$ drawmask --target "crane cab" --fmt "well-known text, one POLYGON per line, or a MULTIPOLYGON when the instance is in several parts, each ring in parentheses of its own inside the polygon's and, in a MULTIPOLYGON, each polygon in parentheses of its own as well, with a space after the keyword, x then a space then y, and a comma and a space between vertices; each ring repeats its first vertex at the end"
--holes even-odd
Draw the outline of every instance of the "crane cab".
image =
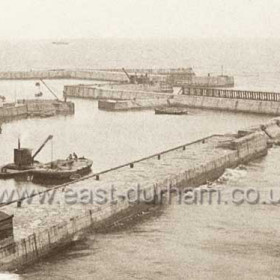
POLYGON ((19 168, 25 167, 27 166, 31 166, 33 162, 32 155, 32 149, 24 148, 16 148, 18 149, 14 149, 14 164, 19 168))

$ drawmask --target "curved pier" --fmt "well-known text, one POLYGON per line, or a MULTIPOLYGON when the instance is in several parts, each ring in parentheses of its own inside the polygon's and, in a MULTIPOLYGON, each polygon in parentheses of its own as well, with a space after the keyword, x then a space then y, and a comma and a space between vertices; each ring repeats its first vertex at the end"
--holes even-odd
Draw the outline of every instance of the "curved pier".
POLYGON ((106 223, 113 223, 129 215, 141 212, 147 203, 154 201, 159 201, 162 195, 169 192, 171 187, 187 187, 191 188, 218 178, 226 168, 233 167, 241 163, 245 163, 258 157, 266 155, 267 151, 267 137, 265 133, 256 131, 240 138, 235 135, 215 135, 186 144, 101 172, 71 183, 62 185, 35 196, 26 198, 2 207, 1 211, 14 216, 14 242, 0 248, 0 270, 11 270, 31 263, 50 253, 54 249, 58 248, 75 240, 82 236, 83 231, 90 227, 96 229, 100 228, 106 223), (102 190, 104 201, 98 201, 94 195, 96 190, 102 190), (113 200, 110 194, 113 186, 117 193, 113 200))

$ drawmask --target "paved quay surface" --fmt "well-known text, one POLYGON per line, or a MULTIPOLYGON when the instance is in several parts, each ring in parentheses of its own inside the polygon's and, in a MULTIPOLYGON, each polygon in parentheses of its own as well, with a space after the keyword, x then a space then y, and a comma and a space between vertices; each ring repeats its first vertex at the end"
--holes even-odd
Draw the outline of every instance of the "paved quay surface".
MULTIPOLYGON (((106 204, 102 205, 97 205, 96 203, 84 204, 81 200, 77 203, 69 203, 69 195, 74 192, 78 193, 82 190, 92 191, 93 193, 97 189, 110 190, 112 185, 117 191, 117 195, 121 194, 126 195, 129 189, 139 186, 143 188, 150 186, 157 182, 161 182, 167 178, 203 164, 212 160, 220 158, 233 152, 232 150, 226 149, 219 147, 221 143, 232 140, 233 136, 215 135, 205 140, 205 143, 201 142, 197 142, 190 145, 186 145, 184 151, 182 148, 162 154, 160 161, 156 156, 152 158, 135 163, 133 169, 127 166, 104 173, 100 175, 100 179, 98 182, 94 177, 67 185, 63 188, 58 188, 54 194, 54 200, 52 204, 46 203, 41 203, 42 195, 34 197, 29 205, 25 200, 19 208, 16 203, 1 207, 1 211, 14 215, 14 233, 15 241, 28 236, 35 232, 44 230, 50 227, 69 220, 72 217, 78 216, 90 209, 97 211, 102 207, 106 207, 106 204), (68 199, 65 199, 67 194, 68 199)), ((51 196, 52 191, 48 193, 51 196)), ((78 195, 79 199, 82 197, 78 195)))

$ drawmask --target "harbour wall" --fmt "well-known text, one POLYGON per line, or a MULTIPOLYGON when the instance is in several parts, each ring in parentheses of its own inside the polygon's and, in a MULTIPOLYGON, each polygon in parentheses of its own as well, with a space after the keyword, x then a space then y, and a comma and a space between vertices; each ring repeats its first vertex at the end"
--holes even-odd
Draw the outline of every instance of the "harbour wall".
POLYGON ((92 80, 107 81, 124 82, 128 80, 125 74, 120 72, 115 72, 93 71, 82 71, 60 70, 50 70, 48 71, 18 71, 4 72, 0 72, 0 80, 25 80, 36 79, 34 80, 43 79, 77 79, 92 80))
POLYGON ((183 95, 200 96, 201 96, 230 99, 254 100, 269 101, 280 101, 280 93, 276 92, 253 91, 247 90, 224 89, 210 88, 197 87, 189 86, 184 86, 183 88, 182 86, 182 91, 183 95))
MULTIPOLYGON (((147 74, 145 73, 152 74, 158 74, 162 75, 177 74, 186 74, 193 75, 194 73, 192 68, 139 68, 125 68, 125 69, 128 73, 132 73, 147 74)), ((105 69, 97 69, 101 71, 112 72, 123 72, 123 69, 117 68, 109 68, 105 69)))
MULTIPOLYGON (((164 75, 167 76, 167 81, 174 86, 182 86, 205 87, 234 87, 234 76, 223 75, 211 76, 210 75, 206 76, 196 76, 192 68, 168 68, 166 69, 126 69, 127 72, 133 74, 137 73, 138 74, 144 74, 148 73, 149 75, 154 74, 164 75)), ((116 72, 123 72, 123 69, 101 69, 101 71, 116 72)))
POLYGON ((18 100, 17 103, 4 103, 0 108, 0 120, 5 121, 16 118, 24 118, 30 116, 50 116, 60 114, 74 114, 75 108, 73 102, 64 102, 53 100, 35 100, 29 99, 31 100, 18 100))
POLYGON ((79 85, 75 85, 71 86, 67 85, 64 88, 64 92, 67 97, 73 97, 93 99, 102 99, 125 100, 133 100, 157 98, 169 98, 173 96, 172 94, 160 93, 151 92, 145 91, 140 91, 121 89, 112 89, 101 87, 93 86, 79 85))
POLYGON ((82 231, 93 225, 97 226, 114 215, 114 213, 118 213, 128 209, 129 205, 125 203, 119 203, 117 204, 104 207, 98 211, 94 211, 90 210, 82 215, 71 218, 68 222, 64 222, 51 227, 47 230, 34 232, 33 234, 19 241, 0 249, 0 271, 14 270, 22 267, 34 262, 47 255, 54 250, 62 247, 82 237, 82 231))
POLYGON ((186 79, 182 79, 179 77, 176 79, 174 79, 174 86, 184 86, 189 87, 187 86, 196 87, 201 87, 205 88, 212 87, 218 87, 216 88, 223 87, 233 87, 234 85, 234 77, 232 76, 198 76, 192 75, 186 79))
MULTIPOLYGON (((100 176, 107 176, 119 169, 130 167, 130 171, 125 172, 132 172, 137 165, 152 160, 155 164, 167 156, 172 157, 175 153, 173 161, 170 159, 169 166, 178 161, 178 155, 182 154, 189 149, 192 153, 194 148, 203 150, 208 147, 209 151, 205 150, 205 156, 199 157, 196 165, 192 167, 184 169, 178 169, 176 173, 171 176, 166 174, 156 181, 150 181, 151 184, 142 188, 140 192, 146 191, 152 195, 154 200, 159 199, 159 195, 166 193, 170 187, 197 186, 211 180, 217 179, 227 168, 234 167, 241 163, 245 163, 258 157, 266 155, 267 151, 267 138, 264 132, 255 132, 240 138, 219 135, 215 135, 165 151, 138 161, 114 168, 108 171, 93 175, 100 180, 100 176), (217 150, 210 155, 213 149, 217 150)), ((35 231, 27 237, 17 241, 9 246, 0 248, 0 270, 12 270, 31 263, 38 260, 52 251, 71 242, 80 238, 85 230, 91 227, 96 229, 103 226, 107 222, 114 222, 135 212, 141 212, 146 205, 145 203, 131 203, 119 197, 117 203, 112 203, 95 208, 86 210, 83 214, 75 216, 65 222, 57 224, 43 231, 35 231)), ((180 164, 181 168, 185 160, 189 163, 189 156, 181 158, 180 164)), ((72 182, 74 189, 78 182, 72 182)), ((2 208, 7 211, 9 206, 2 208)), ((157 171, 163 171, 160 167, 157 171)), ((127 182, 128 185, 133 182, 127 182)), ((156 178, 153 174, 152 178, 156 178)), ((61 187, 65 188, 65 184, 61 187)), ((43 207, 39 205, 35 207, 43 207)))
MULTIPOLYGON (((36 79, 34 80, 43 79, 69 79, 90 80, 118 82, 128 82, 128 78, 124 72, 116 71, 117 72, 112 71, 92 70, 88 71, 84 70, 49 70, 35 71, 18 71, 0 72, 0 80, 27 80, 36 79)), ((148 77, 153 81, 158 82, 162 82, 166 81, 166 76, 157 74, 152 74, 148 77)))
MULTIPOLYGON (((43 79, 68 79, 91 80, 115 82, 128 82, 128 78, 122 69, 100 70, 70 70, 62 69, 60 70, 42 70, 38 71, 34 70, 28 71, 14 71, 0 72, 0 80, 25 80, 36 79, 34 80, 43 79)), ((149 79, 154 82, 170 82, 175 86, 191 86, 214 87, 229 87, 234 85, 234 77, 230 76, 197 76, 193 74, 191 70, 183 69, 156 69, 129 69, 128 72, 131 76, 136 73, 140 74, 149 73, 149 79)))
POLYGON ((126 110, 141 109, 154 108, 160 106, 167 106, 171 105, 176 106, 184 106, 192 108, 196 108, 216 110, 221 110, 244 113, 250 113, 274 115, 276 116, 280 115, 280 102, 275 101, 240 99, 232 99, 202 96, 186 95, 167 95, 143 92, 127 91, 121 90, 95 89, 84 87, 78 87, 76 86, 71 88, 69 95, 67 96, 94 99, 99 99, 99 108, 107 110, 126 110), (104 99, 108 99, 108 101, 103 101, 104 99))
POLYGON ((174 96, 174 98, 170 99, 170 103, 175 106, 184 106, 192 108, 202 108, 214 110, 223 110, 227 111, 247 113, 264 114, 273 115, 277 116, 280 115, 280 101, 257 100, 243 99, 234 98, 212 97, 207 96, 185 95, 180 95, 178 96, 174 96))
POLYGON ((5 120, 20 117, 26 117, 28 113, 27 110, 27 106, 25 105, 17 105, 17 107, 14 103, 14 105, 4 106, 0 107, 0 120, 5 120))
POLYGON ((183 83, 180 85, 189 85, 193 87, 199 86, 206 87, 233 87, 234 85, 234 77, 232 76, 192 76, 190 80, 183 83))
POLYGON ((53 113, 54 115, 65 114, 74 114, 75 110, 75 107, 73 102, 65 102, 57 100, 52 100, 44 99, 46 100, 30 99, 23 99, 16 101, 20 104, 26 105, 27 109, 27 112, 29 116, 31 115, 43 113, 53 113))
POLYGON ((158 106, 170 105, 177 106, 184 106, 192 108, 202 108, 216 110, 223 110, 235 112, 273 115, 277 116, 280 115, 280 94, 271 92, 245 91, 220 89, 190 88, 183 88, 183 94, 172 94, 130 90, 94 86, 78 85, 71 86, 65 86, 64 89, 66 96, 102 100, 127 100, 127 102, 100 102, 100 109, 105 109, 116 110, 122 110, 154 108, 158 106))
POLYGON ((101 85, 103 84, 96 85, 99 87, 116 90, 121 90, 140 91, 160 93, 163 93, 172 94, 174 91, 172 86, 165 83, 142 84, 122 83, 104 83, 106 84, 101 85))

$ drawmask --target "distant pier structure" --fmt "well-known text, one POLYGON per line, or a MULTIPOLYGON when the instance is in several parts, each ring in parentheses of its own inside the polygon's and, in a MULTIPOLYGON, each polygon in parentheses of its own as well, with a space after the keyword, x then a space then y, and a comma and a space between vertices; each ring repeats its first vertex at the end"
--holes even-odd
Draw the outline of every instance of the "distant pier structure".
MULTIPOLYGON (((205 76, 199 76, 195 73, 191 67, 187 68, 168 68, 146 69, 127 69, 127 73, 134 73, 137 75, 142 75, 146 74, 151 75, 158 75, 169 84, 173 86, 184 86, 205 87, 234 87, 234 77, 232 76, 221 74, 223 75, 212 75, 208 74, 205 76)), ((122 69, 100 69, 100 71, 116 72, 120 72, 122 69)))
MULTIPOLYGON (((167 68, 165 69, 128 69, 126 70, 129 75, 137 75, 141 76, 148 75, 150 80, 155 83, 165 82, 166 83, 173 86, 183 86, 185 85, 207 87, 230 87, 234 86, 234 77, 225 75, 211 76, 210 75, 204 76, 197 76, 194 72, 192 68, 167 68)), ((16 71, 0 72, 0 80, 17 80, 40 79, 69 79, 92 80, 113 82, 128 83, 130 82, 122 69, 104 69, 82 70, 56 69, 51 70, 29 71, 16 71)))

